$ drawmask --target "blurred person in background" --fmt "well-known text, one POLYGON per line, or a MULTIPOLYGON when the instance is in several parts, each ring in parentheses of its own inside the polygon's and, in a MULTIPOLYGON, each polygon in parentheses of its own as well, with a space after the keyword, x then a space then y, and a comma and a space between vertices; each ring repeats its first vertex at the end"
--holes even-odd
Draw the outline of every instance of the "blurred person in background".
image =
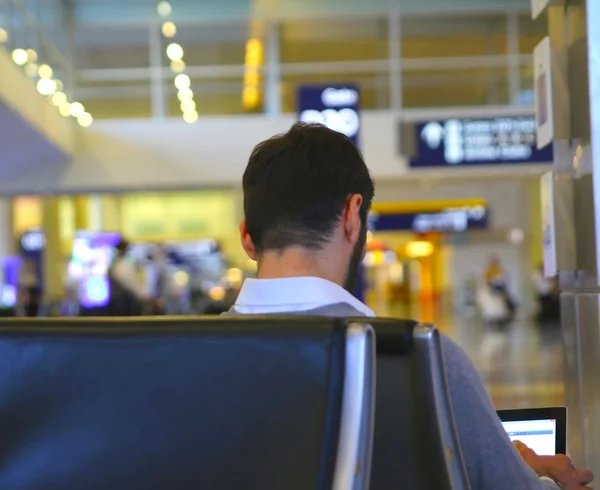
POLYGON ((24 257, 18 273, 18 285, 19 299, 17 313, 19 316, 34 317, 38 316, 42 300, 40 279, 37 270, 35 261, 28 257, 24 257))
POLYGON ((127 255, 130 245, 124 238, 114 248, 114 257, 108 271, 108 278, 110 286, 110 296, 108 310, 110 316, 132 316, 141 315, 145 306, 148 302, 149 298, 144 282, 140 279, 136 265, 129 259, 127 255))
POLYGON ((546 278, 544 274, 544 267, 542 263, 534 272, 532 276, 532 282, 537 300, 537 312, 536 319, 540 322, 550 322, 559 321, 560 317, 560 302, 558 285, 555 278, 546 278))
POLYGON ((152 315, 164 314, 166 311, 166 307, 172 288, 172 274, 167 259, 166 249, 164 245, 159 245, 149 253, 147 262, 144 269, 146 288, 150 300, 148 308, 148 313, 152 315))
POLYGON ((490 259, 485 272, 485 278, 487 286, 493 291, 494 291, 501 295, 508 311, 508 316, 507 321, 511 321, 516 312, 516 304, 511 295, 508 288, 508 282, 500 260, 498 256, 492 256, 490 259))
MULTIPOLYGON (((373 311, 353 296, 359 267, 366 251, 367 219, 374 193, 374 183, 360 152, 347 137, 323 126, 297 123, 288 132, 264 141, 254 148, 243 176, 244 218, 240 225, 241 242, 248 256, 258 264, 257 278, 245 280, 235 304, 227 315, 295 314, 338 317, 375 316, 373 311)), ((576 470, 566 456, 540 457, 521 444, 517 450, 511 442, 498 417, 478 372, 459 346, 442 333, 441 339, 455 421, 471 486, 475 490, 535 490, 565 488, 582 488, 593 479, 590 472, 576 470)))

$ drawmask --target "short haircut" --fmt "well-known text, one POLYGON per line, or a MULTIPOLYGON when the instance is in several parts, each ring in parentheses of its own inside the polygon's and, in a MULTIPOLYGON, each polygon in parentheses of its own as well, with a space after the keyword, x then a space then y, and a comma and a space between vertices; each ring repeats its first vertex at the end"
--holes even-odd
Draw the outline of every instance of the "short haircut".
POLYGON ((295 123, 287 133, 277 135, 257 145, 252 152, 243 177, 244 209, 247 229, 257 251, 282 250, 291 246, 301 246, 317 251, 329 240, 339 223, 348 198, 354 194, 360 194, 364 200, 359 214, 365 227, 367 222, 367 216, 374 194, 374 184, 368 169, 359 150, 346 136, 319 124, 295 123))

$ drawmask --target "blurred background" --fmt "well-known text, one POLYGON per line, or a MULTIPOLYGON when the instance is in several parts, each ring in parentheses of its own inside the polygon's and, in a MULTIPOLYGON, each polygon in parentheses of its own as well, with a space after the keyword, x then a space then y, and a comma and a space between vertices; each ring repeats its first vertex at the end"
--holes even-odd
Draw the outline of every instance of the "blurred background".
POLYGON ((540 174, 552 168, 553 146, 536 149, 532 51, 547 33, 546 19, 532 20, 529 0, 326 0, 0 0, 0 241, 2 313, 7 316, 110 315, 111 269, 119 259, 127 262, 129 278, 141 292, 134 314, 197 314, 222 312, 231 305, 244 278, 256 273, 239 244, 238 225, 242 215, 240 182, 251 148, 261 140, 288 129, 295 120, 318 121, 347 134, 360 147, 377 183, 361 289, 358 293, 378 314, 411 317, 436 322, 465 347, 486 379, 495 402, 501 406, 562 404, 562 346, 558 326, 558 286, 541 275, 542 245, 540 174))

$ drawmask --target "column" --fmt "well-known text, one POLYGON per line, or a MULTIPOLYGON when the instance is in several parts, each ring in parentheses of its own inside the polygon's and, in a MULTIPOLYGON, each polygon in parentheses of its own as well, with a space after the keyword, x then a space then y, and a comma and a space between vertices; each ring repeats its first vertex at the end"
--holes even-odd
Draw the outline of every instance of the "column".
MULTIPOLYGON (((13 215, 12 204, 10 199, 5 198, 0 200, 0 264, 3 264, 4 259, 9 256, 16 254, 16 239, 13 228, 13 215)), ((4 270, 3 266, 0 266, 0 286, 4 284, 4 270)))
POLYGON ((281 80, 280 57, 280 25, 270 21, 267 27, 266 34, 266 53, 267 57, 265 66, 266 70, 266 77, 264 86, 265 98, 265 113, 270 117, 278 117, 281 113, 281 80))
POLYGON ((519 14, 515 11, 510 11, 507 16, 507 33, 508 75, 509 97, 509 104, 516 104, 519 99, 519 94, 521 90, 520 68, 519 57, 520 53, 519 38, 519 14))
POLYGON ((43 227, 45 236, 44 265, 43 269, 44 291, 46 301, 54 301, 60 299, 63 294, 63 267, 65 262, 61 252, 60 215, 60 201, 58 197, 48 197, 44 199, 43 208, 43 227))
POLYGON ((73 196, 74 223, 75 227, 75 232, 82 230, 88 230, 90 227, 90 200, 87 196, 81 195, 73 196))
POLYGON ((150 70, 151 98, 152 117, 157 118, 162 118, 166 117, 166 94, 163 73, 163 64, 162 37, 159 23, 152 22, 149 27, 149 48, 150 70))
POLYGON ((390 101, 390 106, 393 111, 398 112, 402 109, 403 104, 402 83, 402 55, 401 44, 402 40, 401 35, 401 17, 399 4, 395 0, 391 6, 388 22, 388 35, 389 51, 388 55, 389 61, 389 79, 390 101))

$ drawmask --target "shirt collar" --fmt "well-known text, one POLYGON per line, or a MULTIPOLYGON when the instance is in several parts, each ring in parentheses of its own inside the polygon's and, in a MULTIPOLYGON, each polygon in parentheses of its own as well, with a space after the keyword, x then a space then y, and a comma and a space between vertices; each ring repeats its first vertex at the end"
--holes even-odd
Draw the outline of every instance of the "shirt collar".
POLYGON ((270 307, 290 306, 288 311, 300 311, 303 305, 311 304, 311 309, 333 304, 344 303, 348 304, 366 316, 374 317, 375 313, 368 307, 339 285, 325 279, 316 277, 294 277, 292 278, 262 279, 247 278, 244 282, 237 299, 236 306, 245 306, 257 308, 268 314, 270 307))

